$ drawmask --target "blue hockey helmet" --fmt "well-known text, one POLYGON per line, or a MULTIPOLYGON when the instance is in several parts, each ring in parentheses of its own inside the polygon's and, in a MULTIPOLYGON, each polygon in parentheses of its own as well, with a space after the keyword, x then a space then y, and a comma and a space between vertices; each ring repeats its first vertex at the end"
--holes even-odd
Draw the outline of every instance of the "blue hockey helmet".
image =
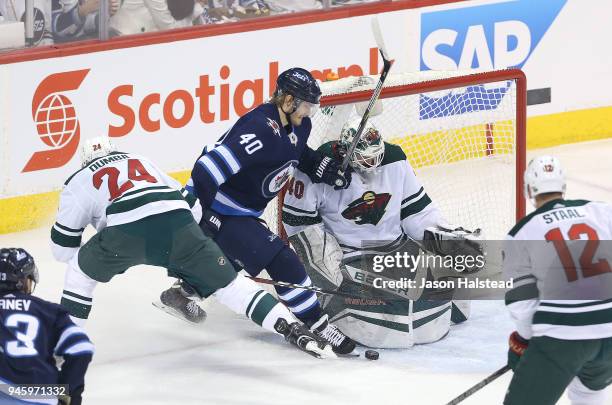
POLYGON ((33 258, 28 252, 21 248, 0 248, 0 290, 16 291, 16 290, 25 292, 26 280, 31 279, 34 283, 38 283, 39 277, 38 271, 33 258))
POLYGON ((277 88, 276 92, 282 91, 284 93, 289 94, 300 100, 315 104, 319 104, 320 99, 322 92, 317 82, 311 74, 310 72, 302 68, 295 67, 284 71, 278 76, 277 83, 277 88))

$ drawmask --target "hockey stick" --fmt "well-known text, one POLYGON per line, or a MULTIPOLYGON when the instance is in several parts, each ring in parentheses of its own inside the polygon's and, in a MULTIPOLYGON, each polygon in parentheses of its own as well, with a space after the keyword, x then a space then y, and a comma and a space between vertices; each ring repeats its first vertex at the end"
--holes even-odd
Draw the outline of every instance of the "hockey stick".
POLYGON ((366 298, 371 299, 379 299, 382 301, 406 301, 406 298, 399 298, 395 299, 391 298, 386 298, 364 297, 359 295, 347 293, 340 291, 334 290, 330 290, 314 286, 306 286, 285 282, 272 280, 258 277, 246 276, 248 278, 258 283, 278 286, 290 288, 294 288, 307 290, 322 294, 335 295, 347 297, 351 298, 362 299, 366 298))
MULTIPOLYGON (((389 58, 383 39, 378 19, 375 15, 372 19, 372 31, 378 48, 383 60, 383 68, 377 85, 373 92, 368 105, 364 112, 357 131, 341 165, 340 174, 344 174, 349 164, 350 158, 354 152, 359 141, 374 105, 378 99, 385 81, 393 62, 389 58)), ((342 181, 338 179, 335 184, 338 186, 342 186, 342 181)))
POLYGON ((446 404, 447 405, 455 405, 459 403, 493 381, 507 372, 511 369, 507 364, 501 368, 475 385, 446 404))

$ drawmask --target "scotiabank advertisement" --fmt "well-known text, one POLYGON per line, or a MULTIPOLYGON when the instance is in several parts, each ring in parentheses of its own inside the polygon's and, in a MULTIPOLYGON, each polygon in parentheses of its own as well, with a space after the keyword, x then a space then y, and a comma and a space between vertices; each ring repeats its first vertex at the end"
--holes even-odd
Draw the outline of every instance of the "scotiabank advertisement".
MULTIPOLYGON (((147 155, 168 172, 188 170, 204 146, 219 138, 240 115, 267 99, 272 91, 278 73, 292 66, 305 66, 321 79, 330 71, 342 76, 376 74, 382 66, 370 28, 371 15, 360 16, 221 35, 0 65, 0 128, 2 167, 0 182, 2 198, 57 190, 68 176, 79 167, 78 146, 83 139, 104 134, 113 137, 121 149, 147 155)), ((527 74, 528 88, 549 95, 548 99, 529 107, 529 116, 558 113, 574 110, 612 106, 612 91, 601 91, 601 83, 612 70, 612 52, 605 52, 612 30, 601 20, 611 6, 573 0, 520 1, 471 1, 414 9, 402 9, 378 13, 387 46, 395 61, 394 73, 434 70, 522 68, 527 74)))

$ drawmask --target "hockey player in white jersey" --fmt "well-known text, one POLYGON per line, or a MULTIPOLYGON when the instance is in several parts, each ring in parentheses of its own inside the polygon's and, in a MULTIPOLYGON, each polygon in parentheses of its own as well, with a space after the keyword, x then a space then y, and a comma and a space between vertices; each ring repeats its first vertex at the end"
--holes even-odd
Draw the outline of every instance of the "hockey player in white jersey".
POLYGON ((331 347, 296 320, 286 307, 252 281, 235 272, 227 259, 213 241, 205 236, 198 225, 202 210, 196 199, 180 188, 179 183, 167 175, 146 158, 135 154, 118 152, 107 137, 101 137, 85 141, 82 150, 82 168, 67 179, 61 194, 59 210, 51 232, 51 247, 57 260, 68 263, 61 303, 77 323, 83 324, 88 317, 92 305, 94 289, 99 282, 108 282, 115 276, 123 273, 131 267, 142 264, 164 267, 172 277, 179 277, 189 283, 201 297, 206 297, 214 294, 217 300, 237 313, 246 315, 257 324, 268 330, 282 334, 292 344, 316 357, 334 357, 331 347), (82 234, 86 226, 92 224, 98 232, 83 245, 82 234))
MULTIPOLYGON (((283 224, 293 246, 300 254, 314 282, 329 288, 338 288, 344 292, 360 294, 358 284, 372 284, 363 280, 381 275, 371 272, 371 263, 364 266, 361 261, 366 256, 390 254, 401 249, 407 249, 418 255, 418 247, 407 239, 422 241, 426 232, 431 240, 443 238, 459 239, 474 238, 470 233, 447 225, 441 214, 420 183, 400 147, 383 141, 380 132, 369 121, 350 161, 351 167, 355 170, 351 184, 347 190, 334 191, 330 186, 312 183, 302 172, 296 171, 285 195, 282 214, 283 224)), ((405 348, 417 343, 426 343, 438 340, 448 333, 452 314, 455 322, 464 321, 468 316, 469 303, 461 303, 461 310, 447 299, 419 300, 423 289, 414 289, 403 300, 392 294, 384 295, 390 300, 364 299, 348 299, 338 296, 328 297, 324 304, 325 310, 346 335, 366 346, 382 348, 405 348)), ((331 156, 344 156, 358 129, 360 118, 353 118, 342 127, 340 140, 325 143, 318 149, 331 156)), ((416 270, 416 277, 428 277, 427 267, 416 270)), ((435 247, 433 241, 428 246, 435 247)))
POLYGON ((508 365, 515 371, 504 401, 504 405, 555 404, 566 389, 573 405, 602 405, 606 403, 604 390, 612 381, 612 253, 610 247, 612 236, 612 204, 582 200, 565 200, 565 175, 558 159, 550 156, 541 156, 530 161, 524 176, 525 197, 531 199, 537 209, 519 221, 510 231, 504 243, 504 277, 514 280, 513 288, 506 293, 506 304, 516 324, 516 331, 512 333, 509 340, 508 365))

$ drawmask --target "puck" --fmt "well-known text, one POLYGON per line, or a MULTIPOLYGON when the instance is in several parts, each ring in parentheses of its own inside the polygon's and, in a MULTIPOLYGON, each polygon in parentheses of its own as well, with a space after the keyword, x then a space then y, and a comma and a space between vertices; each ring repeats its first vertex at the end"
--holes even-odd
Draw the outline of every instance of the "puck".
POLYGON ((379 356, 379 352, 378 352, 374 350, 366 350, 365 355, 366 358, 370 360, 378 360, 379 356))

